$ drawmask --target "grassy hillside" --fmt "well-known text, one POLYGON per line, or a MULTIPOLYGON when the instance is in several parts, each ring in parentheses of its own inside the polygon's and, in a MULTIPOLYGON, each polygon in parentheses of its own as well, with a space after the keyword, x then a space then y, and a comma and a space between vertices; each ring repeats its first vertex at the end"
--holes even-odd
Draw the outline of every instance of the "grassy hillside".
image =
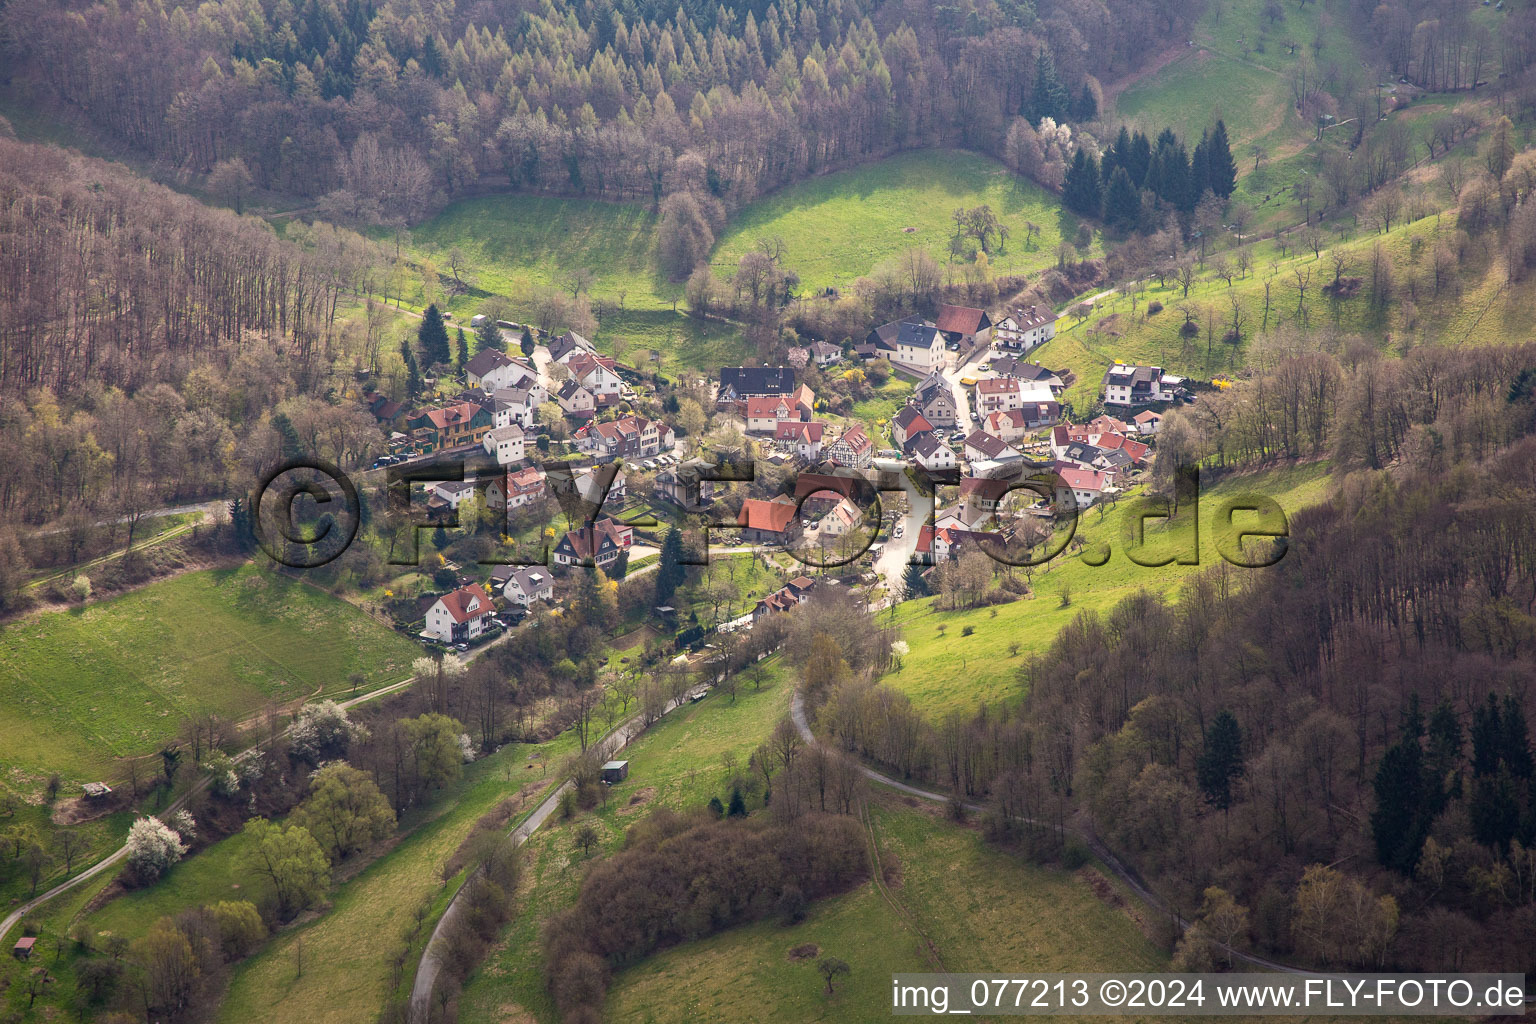
POLYGON ((653 255, 656 216, 641 205, 534 196, 506 195, 464 200, 453 204, 438 216, 411 230, 414 249, 436 261, 439 270, 448 274, 447 253, 456 246, 468 257, 476 285, 482 290, 507 295, 531 284, 567 289, 570 276, 577 269, 591 270, 593 298, 617 303, 619 290, 627 291, 626 302, 642 308, 670 307, 672 296, 681 292, 656 270, 653 255))
POLYGON ((746 207, 732 219, 711 257, 718 273, 732 273, 738 259, 761 239, 783 239, 785 264, 798 272, 806 291, 845 285, 914 244, 925 248, 943 263, 948 263, 953 209, 988 204, 1012 232, 1005 250, 996 254, 991 263, 997 272, 1025 272, 1053 265, 1055 244, 1077 232, 1078 218, 1064 211, 1056 198, 1025 179, 1012 175, 998 162, 969 152, 926 150, 899 155, 867 166, 820 177, 785 189, 746 207), (1037 223, 1042 233, 1026 244, 1025 222, 1037 223))
MULTIPOLYGON (((871 884, 851 893, 813 906, 805 922, 787 929, 776 922, 760 923, 670 950, 619 974, 610 991, 606 1018, 613 1023, 721 1020, 764 1023, 819 1020, 888 1021, 891 973, 940 970, 920 953, 920 936, 871 884), (806 943, 849 963, 853 971, 829 998, 813 960, 792 960, 788 951, 806 943)), ((948 969, 970 971, 1151 971, 1163 969, 1167 961, 1143 935, 1128 912, 1101 899, 1090 885, 1092 868, 1076 874, 1032 867, 983 843, 976 834, 889 799, 870 809, 881 851, 900 859, 901 879, 890 891, 931 941, 948 969)))
MULTIPOLYGON (((1030 578, 1036 596, 1001 606, 963 611, 936 611, 934 598, 905 602, 897 607, 895 618, 911 648, 899 672, 890 673, 884 681, 908 694, 920 711, 933 718, 950 711, 968 712, 982 702, 1007 702, 1020 696, 1016 674, 1025 657, 1048 647, 1062 627, 1085 610, 1104 611, 1141 588, 1170 594, 1192 573, 1218 564, 1216 518, 1225 499, 1250 492, 1274 498, 1288 515, 1325 499, 1328 485, 1327 464, 1314 463, 1231 477, 1201 491, 1199 527, 1200 565, 1147 567, 1132 562, 1125 552, 1124 534, 1139 503, 1137 497, 1124 498, 1113 507, 1091 509, 1081 517, 1078 531, 1090 550, 1101 541, 1110 543, 1111 557, 1102 566, 1090 566, 1076 555, 1062 554, 1030 578), (1071 605, 1061 605, 1062 589, 1070 590, 1071 605)), ((1183 512, 1172 522, 1149 520, 1145 529, 1148 556, 1187 548, 1193 515, 1183 512)))
POLYGON ((416 649, 410 641, 348 605, 314 589, 249 565, 236 569, 191 572, 106 601, 67 611, 48 613, 0 628, 0 684, 7 696, 0 708, 0 764, 35 776, 55 771, 72 780, 121 776, 114 759, 153 752, 159 742, 174 735, 186 715, 208 711, 239 720, 267 704, 347 688, 349 674, 362 671, 371 686, 404 678, 416 649))

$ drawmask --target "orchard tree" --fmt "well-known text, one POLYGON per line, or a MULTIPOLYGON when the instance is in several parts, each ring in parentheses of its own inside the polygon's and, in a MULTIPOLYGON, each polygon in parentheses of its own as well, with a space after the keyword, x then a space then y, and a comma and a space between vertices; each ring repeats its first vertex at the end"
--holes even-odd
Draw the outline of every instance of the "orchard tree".
POLYGON ((127 864, 134 877, 141 883, 154 882, 185 855, 186 848, 176 832, 156 817, 148 816, 137 821, 131 826, 127 842, 127 864))

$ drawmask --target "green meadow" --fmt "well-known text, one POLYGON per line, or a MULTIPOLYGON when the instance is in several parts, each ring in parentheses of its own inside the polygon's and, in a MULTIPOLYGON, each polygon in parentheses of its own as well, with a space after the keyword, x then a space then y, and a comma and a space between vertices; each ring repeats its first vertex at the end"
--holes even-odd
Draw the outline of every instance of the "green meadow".
POLYGON ((948 246, 955 229, 951 216, 956 208, 988 204, 1011 231, 1005 247, 990 258, 996 273, 1026 273, 1054 265, 1057 242, 1075 236, 1079 222, 1052 195, 989 158, 964 151, 924 150, 905 153, 865 166, 822 176, 790 187, 752 203, 731 219, 711 258, 717 273, 730 274, 741 256, 766 238, 783 240, 783 263, 799 273, 805 292, 846 285, 911 246, 922 246, 944 265, 950 261, 948 246), (1026 222, 1039 226, 1040 236, 1026 242, 1026 222))
POLYGON ((0 628, 0 683, 7 696, 0 710, 0 763, 31 778, 58 771, 67 780, 120 779, 120 758, 151 753, 191 715, 205 712, 241 720, 268 704, 350 689, 349 674, 361 671, 370 687, 406 678, 416 646, 348 604, 285 577, 248 565, 235 569, 194 571, 108 600, 23 619, 0 628))

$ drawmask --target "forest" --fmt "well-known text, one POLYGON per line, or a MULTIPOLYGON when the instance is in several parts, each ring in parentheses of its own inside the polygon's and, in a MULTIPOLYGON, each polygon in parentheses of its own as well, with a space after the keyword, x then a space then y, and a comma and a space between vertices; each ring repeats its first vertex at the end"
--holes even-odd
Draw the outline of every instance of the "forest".
POLYGON ((1085 3, 973 0, 946 6, 875 0, 788 0, 727 6, 597 2, 436 4, 323 0, 53 4, 43 0, 12 0, 0 31, 15 82, 81 113, 96 130, 184 177, 203 178, 234 205, 249 187, 321 201, 322 211, 368 221, 412 220, 438 199, 486 186, 657 201, 669 193, 697 190, 732 207, 808 174, 908 148, 948 144, 999 153, 1013 117, 1090 118, 1097 112, 1099 81, 1133 72, 1159 45, 1184 38, 1201 5, 1164 0, 1085 3))

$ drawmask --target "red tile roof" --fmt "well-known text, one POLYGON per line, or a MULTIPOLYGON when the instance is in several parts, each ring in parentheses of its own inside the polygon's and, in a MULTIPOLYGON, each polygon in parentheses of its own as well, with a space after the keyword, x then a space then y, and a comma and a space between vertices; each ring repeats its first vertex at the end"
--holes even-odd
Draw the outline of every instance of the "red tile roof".
POLYGON ((986 315, 984 310, 976 308, 950 305, 941 305, 936 323, 937 330, 946 333, 958 333, 968 335, 975 333, 982 319, 986 315))
POLYGON ((738 526, 767 532, 782 533, 795 516, 797 507, 794 501, 785 497, 779 497, 771 501, 759 499, 744 499, 738 517, 738 526))
POLYGON ((440 599, 455 623, 463 623, 473 618, 493 613, 494 609, 491 599, 481 584, 472 584, 445 595, 440 599))

